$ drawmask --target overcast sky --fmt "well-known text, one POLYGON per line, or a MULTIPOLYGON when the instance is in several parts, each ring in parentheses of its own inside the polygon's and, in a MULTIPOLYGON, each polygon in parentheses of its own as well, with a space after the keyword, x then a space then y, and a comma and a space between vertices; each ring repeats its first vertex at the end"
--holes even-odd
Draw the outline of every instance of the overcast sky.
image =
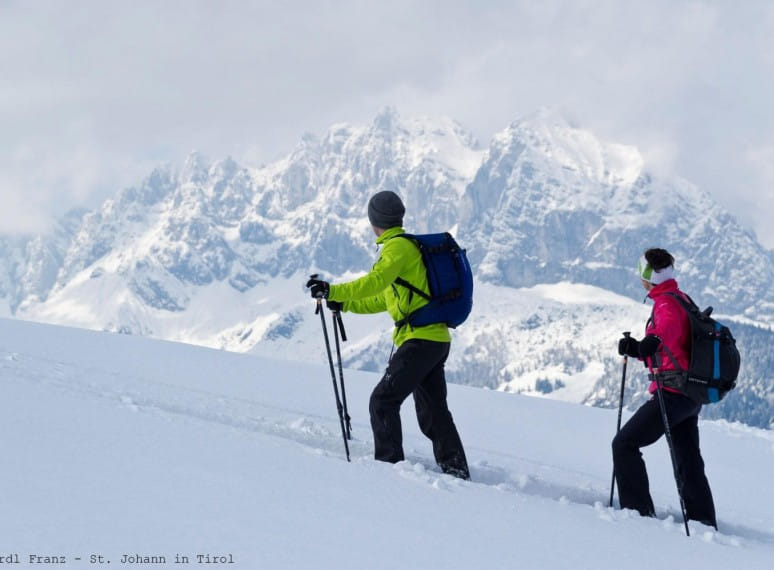
POLYGON ((471 129, 483 144, 512 121, 543 106, 555 107, 604 139, 639 146, 654 171, 678 174, 702 186, 757 234, 766 247, 774 244, 774 131, 774 2, 649 0, 569 1, 354 0, 278 1, 52 1, 0 0, 0 232, 39 230, 68 206, 93 206, 122 187, 136 183, 160 162, 181 160, 194 148, 215 159, 228 155, 257 166, 290 152, 305 131, 320 134, 335 122, 369 123, 382 106, 392 105, 402 114, 447 115, 471 129))

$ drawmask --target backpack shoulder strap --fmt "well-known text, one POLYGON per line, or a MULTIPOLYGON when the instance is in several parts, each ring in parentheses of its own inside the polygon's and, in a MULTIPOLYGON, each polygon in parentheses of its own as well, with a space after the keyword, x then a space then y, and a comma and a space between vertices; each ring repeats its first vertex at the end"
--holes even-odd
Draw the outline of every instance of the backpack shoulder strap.
MULTIPOLYGON (((689 322, 690 324, 690 315, 699 313, 699 309, 691 297, 685 293, 681 292, 681 294, 674 292, 666 292, 665 295, 676 300, 681 308, 688 314, 689 322)), ((662 347, 670 359, 677 369, 685 372, 676 360, 676 358, 666 345, 662 343, 662 347)))
MULTIPOLYGON (((428 301, 432 299, 430 295, 421 290, 402 278, 398 276, 394 281, 395 284, 405 287, 411 292, 420 296, 428 301)), ((417 243, 413 234, 403 233, 404 234, 399 234, 389 239, 392 239, 400 237, 405 238, 412 242, 421 252, 421 249, 417 243)))
POLYGON ((676 358, 670 349, 662 342, 660 345, 663 350, 664 350, 668 357, 676 368, 678 371, 685 372, 678 362, 676 358))
POLYGON ((412 292, 424 298, 429 301, 432 297, 418 288, 408 282, 400 277, 397 277, 394 281, 395 284, 400 285, 408 289, 412 292))
POLYGON ((679 303, 682 308, 688 312, 699 312, 699 308, 690 296, 685 293, 681 292, 681 294, 674 292, 666 292, 665 295, 674 299, 679 303))

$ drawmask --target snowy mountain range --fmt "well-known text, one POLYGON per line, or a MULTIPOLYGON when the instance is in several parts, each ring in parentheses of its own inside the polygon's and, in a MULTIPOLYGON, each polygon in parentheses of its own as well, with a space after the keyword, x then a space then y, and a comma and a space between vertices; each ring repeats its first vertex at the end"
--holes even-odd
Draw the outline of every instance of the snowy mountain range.
MULTIPOLYGON (((260 167, 238 165, 232 158, 212 163, 195 152, 181 165, 160 166, 136 187, 126 189, 94 211, 71 211, 48 236, 0 236, 0 315, 187 342, 238 351, 314 361, 321 359, 321 332, 302 285, 307 275, 317 271, 334 280, 350 279, 368 269, 378 255, 364 211, 369 196, 386 188, 403 195, 407 208, 406 227, 417 233, 451 230, 468 250, 477 281, 473 317, 458 330, 448 367, 452 381, 598 405, 617 405, 621 373, 615 342, 624 329, 640 335, 649 311, 632 267, 645 247, 662 246, 675 253, 681 286, 699 303, 734 321, 744 363, 739 390, 704 413, 768 427, 773 420, 774 377, 770 350, 774 320, 774 256, 706 194, 684 180, 662 180, 648 173, 637 148, 604 142, 546 110, 512 123, 483 149, 465 129, 450 119, 401 116, 387 108, 369 126, 336 125, 320 138, 308 134, 286 158, 260 167)), ((372 371, 382 369, 390 350, 390 322, 384 317, 346 316, 349 337, 344 352, 346 365, 372 371)), ((635 403, 644 397, 645 374, 632 370, 626 400, 635 403)))

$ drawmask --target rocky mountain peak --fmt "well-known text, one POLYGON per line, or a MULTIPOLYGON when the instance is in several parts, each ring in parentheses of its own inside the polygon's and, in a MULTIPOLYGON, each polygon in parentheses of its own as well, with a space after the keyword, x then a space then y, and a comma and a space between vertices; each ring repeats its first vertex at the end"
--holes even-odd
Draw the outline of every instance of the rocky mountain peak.
MULTIPOLYGON (((774 258, 755 238, 702 191, 686 181, 652 176, 636 148, 604 141, 548 110, 517 120, 499 133, 483 151, 470 133, 450 118, 404 117, 388 107, 369 125, 334 124, 322 137, 306 136, 285 158, 258 168, 246 168, 230 158, 213 162, 194 152, 180 166, 160 166, 136 186, 123 190, 96 210, 66 217, 56 235, 0 238, 0 309, 26 318, 197 342, 243 350, 272 339, 300 346, 304 317, 298 314, 295 299, 303 297, 301 289, 284 305, 290 280, 318 271, 335 280, 369 269, 377 254, 365 211, 368 198, 378 190, 395 190, 407 203, 406 228, 415 233, 453 231, 471 259, 478 283, 492 294, 571 282, 641 300, 633 268, 645 247, 662 246, 675 253, 680 284, 701 306, 712 305, 723 314, 769 325, 774 323, 774 258)), ((559 334, 558 319, 577 331, 587 326, 579 315, 605 323, 588 303, 583 309, 536 312, 523 319, 504 319, 505 305, 473 325, 463 343, 468 364, 458 365, 465 379, 481 366, 492 370, 485 385, 521 385, 525 372, 507 361, 514 352, 503 339, 513 330, 559 334), (489 356, 476 352, 477 338, 488 343, 489 356)), ((535 366, 548 366, 555 361, 582 371, 584 365, 571 355, 547 350, 535 358, 535 366)), ((610 363, 600 345, 594 346, 599 362, 610 363)), ((598 386, 594 402, 607 398, 598 386)), ((367 366, 364 352, 352 359, 367 366)))

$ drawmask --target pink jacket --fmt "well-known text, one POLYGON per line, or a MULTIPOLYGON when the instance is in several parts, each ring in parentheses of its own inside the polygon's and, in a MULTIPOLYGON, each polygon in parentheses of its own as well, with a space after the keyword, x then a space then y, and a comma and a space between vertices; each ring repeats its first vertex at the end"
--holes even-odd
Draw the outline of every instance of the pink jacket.
MULTIPOLYGON (((676 293, 684 297, 686 296, 680 291, 677 283, 673 278, 654 287, 647 295, 654 301, 653 310, 653 319, 648 321, 646 328, 646 335, 652 334, 658 336, 664 345, 668 347, 682 369, 687 369, 690 364, 690 323, 686 313, 677 300, 664 293, 676 293)), ((671 371, 678 369, 661 346, 653 359, 648 359, 648 365, 654 371, 671 371), (656 366, 660 361, 660 365, 656 370, 656 366)), ((654 393, 658 387, 654 380, 649 387, 649 392, 654 393)), ((668 388, 664 389, 668 391, 679 392, 668 388)))

